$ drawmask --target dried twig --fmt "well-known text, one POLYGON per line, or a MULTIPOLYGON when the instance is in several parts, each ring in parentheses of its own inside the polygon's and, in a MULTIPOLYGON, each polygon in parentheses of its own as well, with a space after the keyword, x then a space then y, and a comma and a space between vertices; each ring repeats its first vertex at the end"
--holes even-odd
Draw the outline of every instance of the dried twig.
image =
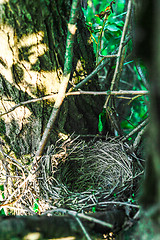
POLYGON ((35 98, 22 102, 19 103, 14 106, 4 113, 1 113, 0 116, 1 118, 4 114, 5 115, 13 111, 17 108, 25 105, 39 101, 46 100, 52 98, 56 95, 56 94, 57 93, 45 96, 39 98, 35 98))
MULTIPOLYGON (((121 56, 124 45, 123 45, 127 29, 129 21, 131 10, 132 0, 129 0, 127 9, 127 13, 124 26, 123 29, 122 35, 119 47, 118 53, 117 55, 116 66, 113 77, 111 84, 110 90, 113 91, 115 84, 118 72, 119 72, 119 68, 121 59, 121 56)), ((110 97, 109 95, 104 105, 104 108, 106 108, 110 97)))
POLYGON ((99 205, 104 206, 108 205, 109 204, 113 204, 121 206, 127 206, 135 208, 139 208, 138 209, 142 207, 139 205, 137 205, 125 202, 113 201, 109 201, 107 202, 102 202, 98 203, 99 205))
POLYGON ((119 95, 117 96, 130 95, 140 95, 140 96, 144 95, 148 95, 149 93, 149 91, 138 91, 126 90, 112 91, 108 90, 110 91, 98 91, 100 92, 85 91, 80 90, 75 92, 70 92, 66 94, 66 96, 75 95, 96 95, 94 96, 99 95, 112 95, 116 96, 119 95))
POLYGON ((136 132, 138 131, 148 123, 149 119, 148 118, 146 119, 134 129, 126 136, 122 138, 123 143, 124 142, 136 132))
POLYGON ((93 70, 90 74, 79 83, 70 90, 70 91, 79 89, 80 88, 85 84, 92 78, 103 68, 104 68, 104 67, 108 62, 108 58, 106 59, 93 70))
POLYGON ((75 218, 80 226, 87 240, 92 240, 86 230, 82 223, 78 217, 75 217, 75 218))
MULTIPOLYGON (((90 216, 88 216, 82 213, 77 213, 76 211, 60 208, 56 208, 56 209, 49 211, 47 211, 47 213, 50 212, 50 213, 59 212, 70 215, 74 217, 76 217, 84 219, 89 221, 92 222, 99 224, 105 227, 112 228, 113 228, 113 225, 109 223, 107 223, 104 221, 94 218, 90 216)), ((43 215, 45 214, 44 212, 43 215)))
POLYGON ((76 25, 78 10, 78 6, 80 2, 79 0, 74 0, 72 4, 71 13, 69 22, 68 27, 68 32, 66 44, 66 50, 65 57, 64 70, 62 78, 62 82, 60 86, 59 90, 53 109, 49 120, 46 128, 43 135, 38 149, 36 153, 35 158, 39 158, 43 153, 44 149, 50 134, 50 132, 52 128, 56 118, 61 105, 62 104, 65 97, 66 90, 68 83, 72 66, 73 49, 74 37, 77 29, 76 25))
MULTIPOLYGON (((16 164, 21 168, 26 170, 25 166, 24 166, 19 162, 15 159, 7 154, 1 149, 0 150, 0 151, 3 155, 4 157, 9 159, 11 163, 12 161, 15 165, 16 164)), ((6 160, 5 159, 5 161, 6 161, 6 160)))
POLYGON ((138 134, 133 144, 133 150, 134 152, 137 148, 139 144, 144 133, 146 132, 148 125, 146 125, 138 134))
MULTIPOLYGON (((110 95, 120 96, 127 95, 140 95, 138 96, 147 95, 149 94, 149 91, 136 91, 128 90, 110 91, 102 91, 96 92, 90 91, 86 91, 78 90, 80 91, 73 92, 69 92, 65 94, 65 96, 78 95, 110 95)), ((42 101, 53 98, 56 94, 57 93, 53 94, 41 97, 42 98, 36 98, 22 102, 21 102, 13 107, 9 109, 9 110, 4 113, 0 114, 0 118, 1 117, 7 114, 8 114, 13 111, 17 108, 25 105, 39 101, 42 101)))

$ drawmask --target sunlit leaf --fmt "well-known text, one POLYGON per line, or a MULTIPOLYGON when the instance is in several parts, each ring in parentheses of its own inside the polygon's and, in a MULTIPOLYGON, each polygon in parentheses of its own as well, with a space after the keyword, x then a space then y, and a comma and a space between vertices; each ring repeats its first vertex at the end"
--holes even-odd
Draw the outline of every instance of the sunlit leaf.
POLYGON ((106 30, 107 29, 112 32, 122 31, 120 29, 120 28, 113 24, 111 25, 106 26, 106 30))

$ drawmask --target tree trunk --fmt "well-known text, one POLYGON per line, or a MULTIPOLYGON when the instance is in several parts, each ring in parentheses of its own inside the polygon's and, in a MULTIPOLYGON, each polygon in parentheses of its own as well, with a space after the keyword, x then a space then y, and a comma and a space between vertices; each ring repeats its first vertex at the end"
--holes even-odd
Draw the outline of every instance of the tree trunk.
POLYGON ((145 180, 144 191, 142 199, 143 204, 145 208, 156 207, 157 209, 155 213, 157 216, 156 218, 158 222, 160 208, 158 207, 160 203, 160 152, 159 148, 160 138, 160 129, 159 125, 160 121, 160 109, 159 105, 160 97, 160 68, 159 70, 160 63, 160 59, 159 55, 160 49, 160 29, 159 25, 160 17, 160 2, 157 0, 153 1, 149 0, 145 2, 146 7, 142 12, 140 23, 141 29, 142 31, 142 27, 145 35, 145 39, 143 39, 143 49, 141 43, 139 44, 138 51, 140 55, 146 63, 149 71, 151 84, 151 106, 150 110, 151 116, 151 120, 149 132, 149 136, 148 143, 150 147, 148 149, 148 156, 146 166, 146 175, 145 180), (151 15, 149 21, 147 19, 147 15, 151 15))
POLYGON ((160 49, 160 29, 159 25, 160 19, 160 0, 151 0, 143 1, 135 1, 138 6, 139 14, 138 13, 139 19, 137 25, 137 55, 143 59, 146 64, 148 68, 150 80, 151 101, 150 112, 150 126, 148 132, 148 136, 146 147, 147 152, 145 174, 144 183, 142 186, 142 191, 140 200, 144 210, 141 219, 138 223, 133 229, 128 231, 123 239, 128 239, 128 235, 130 235, 130 239, 160 239, 160 174, 160 150, 159 146, 160 142, 160 105, 159 107, 160 99, 160 59, 159 55, 160 49), (141 9, 139 5, 139 4, 141 4, 141 9))
MULTIPOLYGON (((10 146, 18 156, 25 154, 34 153, 43 133, 51 112, 61 81, 64 63, 65 47, 67 32, 67 25, 69 18, 72 1, 63 0, 59 1, 54 0, 34 1, 21 1, 10 0, 1 5, 2 13, 2 19, 0 33, 1 46, 3 46, 0 57, 0 66, 1 70, 0 77, 1 99, 0 109, 2 113, 6 112, 17 104, 24 101, 50 94, 56 94, 48 100, 26 104, 3 116, 0 123, 1 132, 1 136, 10 146)), ((67 134, 75 132, 77 134, 97 134, 98 116, 101 111, 103 104, 101 97, 85 96, 68 96, 65 100, 62 106, 50 138, 51 142, 55 142, 59 133, 67 134)), ((95 61, 90 34, 85 24, 83 13, 79 7, 79 15, 77 23, 77 30, 74 48, 74 52, 73 67, 70 82, 68 89, 80 81, 94 69, 95 65, 95 61)), ((97 90, 97 78, 95 77, 93 81, 83 88, 88 89, 97 90)))

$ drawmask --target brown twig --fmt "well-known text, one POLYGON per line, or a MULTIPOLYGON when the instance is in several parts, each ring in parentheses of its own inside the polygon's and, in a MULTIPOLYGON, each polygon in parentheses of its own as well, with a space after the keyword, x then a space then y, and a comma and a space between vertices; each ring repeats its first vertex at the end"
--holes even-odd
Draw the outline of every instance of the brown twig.
POLYGON ((52 98, 56 95, 56 94, 57 93, 45 96, 39 98, 35 98, 25 101, 19 103, 14 106, 7 111, 7 109, 5 113, 1 113, 0 116, 1 118, 4 114, 5 115, 13 111, 17 108, 28 104, 37 102, 38 101, 46 100, 52 98))
MULTIPOLYGON (((127 29, 129 21, 131 11, 132 1, 133 0, 129 0, 127 9, 127 13, 124 26, 123 29, 122 35, 120 43, 118 52, 117 56, 116 65, 113 77, 111 84, 110 90, 113 91, 115 84, 118 72, 119 72, 119 69, 121 57, 122 51, 124 46, 123 45, 127 29)), ((110 96, 109 96, 106 101, 104 105, 104 107, 105 109, 107 105, 109 100, 110 96)))
POLYGON ((75 219, 76 219, 84 234, 87 240, 92 240, 86 230, 82 223, 78 217, 75 217, 75 219))
POLYGON ((103 68, 104 68, 104 67, 108 62, 108 58, 106 59, 93 70, 90 74, 79 83, 70 90, 76 90, 80 88, 85 84, 92 78, 103 68))
MULTIPOLYGON (((148 95, 149 93, 149 91, 132 91, 128 90, 110 91, 102 91, 96 92, 90 91, 86 91, 78 90, 80 91, 73 92, 69 92, 65 94, 65 96, 78 95, 108 95, 106 96, 111 95, 119 96, 128 95, 137 95, 141 96, 144 95, 148 95)), ((17 108, 25 105, 39 101, 42 101, 47 100, 53 98, 56 94, 57 93, 45 96, 38 98, 36 98, 19 103, 5 112, 0 114, 0 118, 1 117, 12 112, 13 111, 17 108)))
MULTIPOLYGON (((56 209, 49 211, 46 213, 51 212, 49 213, 53 212, 51 213, 55 212, 59 212, 70 215, 74 217, 82 218, 83 219, 87 220, 91 222, 97 223, 101 225, 109 228, 113 228, 113 225, 109 223, 106 223, 106 222, 99 219, 97 219, 93 217, 86 215, 82 213, 77 213, 76 211, 60 208, 56 208, 56 209)), ((45 214, 44 212, 43 215, 45 214)))
POLYGON ((109 201, 107 202, 102 202, 98 203, 99 205, 104 206, 109 205, 107 204, 112 204, 122 206, 127 206, 135 208, 141 208, 141 206, 139 205, 137 205, 125 202, 113 201, 109 201))
POLYGON ((126 136, 123 138, 122 139, 123 143, 125 141, 135 133, 138 131, 147 124, 149 120, 147 119, 149 118, 146 119, 134 129, 126 136))
POLYGON ((66 44, 66 50, 65 57, 64 70, 62 78, 62 82, 60 86, 59 90, 53 109, 49 120, 45 130, 42 137, 39 147, 36 153, 35 158, 39 158, 42 155, 47 142, 52 128, 55 121, 61 105, 62 104, 65 97, 66 91, 66 90, 70 76, 70 74, 72 66, 73 48, 74 38, 77 28, 76 25, 78 10, 78 6, 80 2, 79 0, 74 0, 72 4, 71 13, 69 22, 68 27, 68 32, 66 44))
POLYGON ((150 93, 147 91, 133 91, 127 90, 111 91, 98 91, 100 92, 85 91, 80 90, 76 92, 70 92, 66 94, 66 96, 75 95, 96 95, 94 96, 99 95, 116 95, 114 96, 118 95, 116 96, 131 95, 147 95, 150 93))
POLYGON ((136 150, 139 144, 144 133, 146 132, 148 125, 146 125, 138 134, 133 144, 133 151, 137 151, 136 150))

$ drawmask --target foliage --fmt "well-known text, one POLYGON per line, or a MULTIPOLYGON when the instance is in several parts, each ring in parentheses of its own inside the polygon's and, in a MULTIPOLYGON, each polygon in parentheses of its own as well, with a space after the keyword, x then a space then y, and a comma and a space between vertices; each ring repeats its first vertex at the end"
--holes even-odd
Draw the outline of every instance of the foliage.
MULTIPOLYGON (((4 185, 0 185, 0 195, 3 200, 4 198, 4 185)), ((5 212, 3 208, 1 208, 0 211, 0 215, 5 215, 5 212)))
MULTIPOLYGON (((117 2, 116 7, 116 14, 115 12, 110 15, 104 29, 103 48, 103 54, 106 55, 110 53, 115 50, 116 46, 119 42, 124 22, 123 21, 123 17, 125 13, 123 13, 125 1, 121 0, 117 2)), ((88 6, 87 10, 83 10, 86 20, 89 29, 92 35, 94 50, 96 54, 97 48, 98 38, 98 34, 101 30, 104 21, 94 15, 102 11, 106 8, 106 6, 110 4, 111 1, 102 1, 100 5, 98 0, 94 0, 92 1, 88 1, 88 6)), ((114 5, 113 8, 115 8, 114 5)))
POLYGON ((33 211, 36 213, 38 212, 39 204, 38 203, 39 199, 37 198, 34 203, 33 211))
MULTIPOLYGON (((100 52, 102 56, 114 54, 118 52, 118 47, 121 39, 124 22, 124 18, 126 14, 125 5, 126 1, 122 0, 116 1, 116 5, 113 5, 114 12, 110 15, 104 24, 103 20, 95 16, 98 12, 104 11, 107 5, 109 5, 111 1, 100 1, 94 0, 92 1, 88 1, 88 6, 86 10, 83 10, 86 20, 87 25, 92 37, 94 50, 96 55, 100 52), (101 49, 99 42, 101 32, 102 30, 102 38, 101 49)), ((137 126, 141 122, 148 117, 148 107, 146 103, 149 99, 145 96, 139 96, 126 101, 126 108, 130 107, 129 114, 123 118, 121 122, 121 127, 124 131, 127 134, 137 126)), ((132 70, 133 75, 133 79, 137 79, 132 84, 132 90, 147 90, 138 71, 137 70, 135 58, 133 54, 129 61, 124 62, 123 66, 129 66, 132 70)), ((99 115, 99 119, 98 128, 99 132, 102 132, 106 121, 105 110, 104 112, 104 108, 99 115)), ((128 56, 133 50, 133 45, 132 41, 128 41, 128 56)), ((146 68, 143 63, 140 63, 140 67, 146 77, 146 68)), ((114 69, 116 65, 112 65, 112 69, 114 69)), ((107 91, 110 89, 106 89, 107 91)))

